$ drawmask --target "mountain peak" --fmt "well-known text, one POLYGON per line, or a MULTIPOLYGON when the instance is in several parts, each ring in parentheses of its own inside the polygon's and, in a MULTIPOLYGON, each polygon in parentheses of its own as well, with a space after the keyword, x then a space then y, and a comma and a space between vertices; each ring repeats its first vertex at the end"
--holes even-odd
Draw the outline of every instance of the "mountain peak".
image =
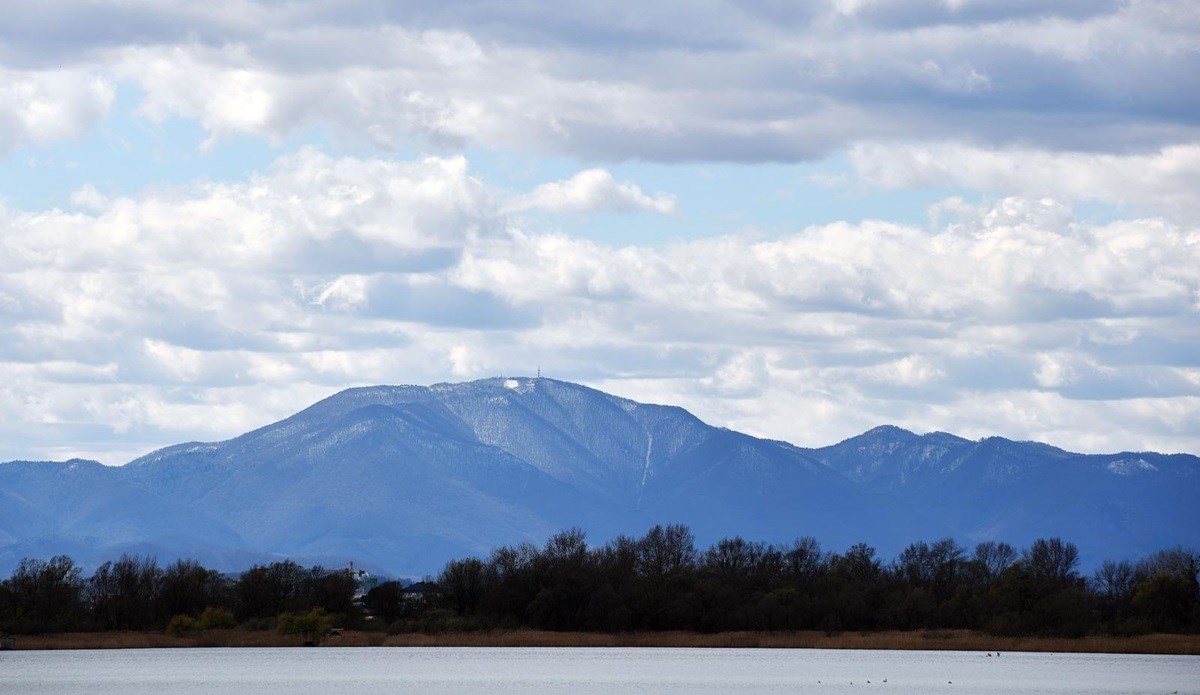
POLYGON ((0 462, 1 465, 45 466, 63 468, 96 467, 105 468, 104 464, 95 460, 76 457, 62 461, 44 460, 17 460, 6 462, 0 462))
POLYGON ((918 436, 914 432, 895 425, 886 424, 875 427, 863 433, 860 437, 901 437, 910 438, 918 436))
POLYGON ((852 436, 839 442, 835 446, 873 446, 881 444, 894 443, 898 441, 909 441, 919 437, 915 433, 894 425, 885 424, 875 427, 860 434, 852 436))

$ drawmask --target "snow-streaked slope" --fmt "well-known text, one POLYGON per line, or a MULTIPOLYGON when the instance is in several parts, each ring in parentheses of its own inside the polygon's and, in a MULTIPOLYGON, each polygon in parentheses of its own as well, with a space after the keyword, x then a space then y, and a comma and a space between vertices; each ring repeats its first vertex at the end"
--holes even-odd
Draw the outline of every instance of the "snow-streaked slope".
MULTIPOLYGON (((573 525, 585 528, 596 541, 622 533, 642 533, 653 523, 690 523, 704 541, 734 532, 786 540, 849 514, 910 516, 887 502, 862 511, 863 499, 848 481, 789 445, 760 440, 706 425, 680 408, 635 403, 574 384, 547 379, 514 378, 421 387, 372 387, 347 390, 276 423, 224 443, 171 446, 130 463, 124 474, 166 496, 192 499, 207 513, 224 520, 253 546, 279 553, 364 562, 411 574, 435 571, 446 559, 512 542, 541 542, 548 534, 573 525)), ((838 541, 851 538, 839 525, 838 541)))

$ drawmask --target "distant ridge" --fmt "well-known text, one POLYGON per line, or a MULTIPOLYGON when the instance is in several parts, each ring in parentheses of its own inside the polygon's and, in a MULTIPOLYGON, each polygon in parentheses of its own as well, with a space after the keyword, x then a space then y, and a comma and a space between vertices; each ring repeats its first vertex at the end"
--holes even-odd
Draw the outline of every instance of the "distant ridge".
POLYGON ((276 556, 339 565, 351 559, 379 570, 413 576, 434 572, 448 559, 525 541, 539 543, 559 529, 579 525, 597 542, 621 533, 640 534, 655 523, 687 523, 703 544, 731 534, 784 541, 811 534, 833 549, 867 541, 887 557, 911 541, 952 536, 966 543, 995 539, 1022 545, 1038 537, 1060 536, 1079 544, 1085 560, 1136 556, 1171 545, 1200 545, 1200 458, 1186 454, 1128 453, 1084 456, 1044 444, 991 437, 976 442, 941 432, 922 435, 885 425, 831 446, 811 450, 707 425, 682 408, 639 403, 569 382, 537 377, 509 377, 431 386, 380 386, 346 389, 285 419, 226 441, 172 445, 115 468, 77 459, 63 464, 19 462, 0 464, 0 572, 8 572, 21 557, 66 553, 89 565, 126 551, 190 557, 231 569, 276 556))

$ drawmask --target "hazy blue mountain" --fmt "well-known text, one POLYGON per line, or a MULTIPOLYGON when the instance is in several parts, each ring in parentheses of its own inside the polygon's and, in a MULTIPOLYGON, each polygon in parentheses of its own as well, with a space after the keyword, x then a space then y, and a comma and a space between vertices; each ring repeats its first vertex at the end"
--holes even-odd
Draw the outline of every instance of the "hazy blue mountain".
POLYGON ((1039 537, 1058 536, 1078 543, 1086 561, 1135 556, 1175 544, 1200 545, 1200 459, 1190 455, 1167 455, 1149 452, 1090 455, 1068 452, 1042 443, 1018 442, 994 436, 976 442, 942 432, 920 435, 895 427, 883 426, 829 447, 809 451, 814 457, 861 486, 863 490, 894 497, 904 503, 926 509, 954 529, 956 537, 970 541, 1001 539, 1023 543, 1039 537))
POLYGON ((886 426, 829 447, 809 450, 710 426, 678 407, 642 404, 552 379, 516 378, 449 384, 348 389, 278 422, 224 442, 177 444, 113 469, 91 462, 0 464, 0 571, 7 572, 21 556, 66 553, 89 565, 128 551, 156 553, 162 559, 188 555, 230 570, 276 556, 335 565, 351 561, 411 577, 435 571, 449 558, 488 552, 495 545, 543 541, 551 533, 574 525, 584 528, 595 543, 621 533, 640 534, 655 523, 689 523, 703 545, 729 534, 782 542, 810 534, 836 550, 864 540, 889 557, 911 541, 952 535, 966 543, 993 538, 1023 544, 1040 536, 1060 535, 1079 544, 1086 558, 1133 556, 1173 544, 1200 542, 1200 515, 1192 502, 1200 491, 1200 458, 1154 454, 1078 455, 1044 445, 993 438, 975 442, 940 433, 921 436, 886 426))
POLYGON ((125 552, 170 556, 180 551, 215 562, 231 563, 241 561, 244 545, 240 537, 224 524, 192 506, 188 500, 166 497, 97 462, 76 459, 62 463, 21 461, 0 464, 0 570, 9 571, 23 557, 49 557, 60 553, 95 561, 114 558, 125 552))
POLYGON ((223 443, 172 446, 131 462, 120 475, 169 498, 192 500, 195 507, 229 525, 252 547, 290 556, 341 562, 352 559, 410 575, 434 571, 448 558, 486 551, 502 543, 542 542, 551 532, 580 525, 598 542, 620 533, 640 534, 655 523, 688 522, 704 541, 732 532, 783 540, 821 528, 829 531, 828 543, 850 543, 863 538, 844 520, 848 513, 892 543, 895 523, 913 516, 913 511, 859 492, 851 482, 795 447, 708 426, 680 408, 640 404, 562 381, 503 378, 431 387, 373 387, 347 390, 277 423, 223 443))

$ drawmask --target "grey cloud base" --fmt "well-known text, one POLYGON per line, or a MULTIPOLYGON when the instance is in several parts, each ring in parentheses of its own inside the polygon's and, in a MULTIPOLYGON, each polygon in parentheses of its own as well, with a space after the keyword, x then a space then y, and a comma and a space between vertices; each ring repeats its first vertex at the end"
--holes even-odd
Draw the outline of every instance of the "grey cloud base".
POLYGON ((825 2, 790 10, 776 3, 650 1, 627 13, 618 8, 561 10, 550 3, 449 3, 432 10, 423 3, 327 2, 116 3, 62 0, 34 13, 17 2, 0 9, 0 45, 7 49, 0 73, 15 89, 0 104, 0 152, 24 143, 67 139, 98 126, 120 86, 140 91, 139 113, 156 124, 178 116, 197 121, 213 138, 247 135, 278 140, 304 128, 325 127, 344 137, 387 149, 418 141, 424 146, 525 148, 600 160, 637 158, 664 161, 793 161, 816 158, 866 139, 952 139, 992 145, 1035 144, 1043 149, 1124 152, 1198 140, 1200 55, 1194 50, 1198 21, 1193 3, 1178 1, 993 3, 825 2))

